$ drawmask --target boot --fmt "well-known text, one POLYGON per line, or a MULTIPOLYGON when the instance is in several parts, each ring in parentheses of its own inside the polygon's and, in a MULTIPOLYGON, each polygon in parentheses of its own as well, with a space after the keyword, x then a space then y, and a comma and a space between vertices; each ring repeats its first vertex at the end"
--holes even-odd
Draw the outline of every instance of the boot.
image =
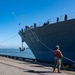
POLYGON ((58 73, 62 73, 61 72, 58 68, 58 73))
POLYGON ((55 72, 55 68, 54 67, 53 72, 55 72))

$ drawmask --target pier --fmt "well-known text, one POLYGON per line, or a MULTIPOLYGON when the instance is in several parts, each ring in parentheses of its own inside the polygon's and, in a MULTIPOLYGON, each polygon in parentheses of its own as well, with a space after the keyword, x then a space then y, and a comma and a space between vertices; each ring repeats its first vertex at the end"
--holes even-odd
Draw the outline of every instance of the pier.
POLYGON ((0 56, 0 75, 75 75, 75 71, 71 71, 61 70, 62 73, 56 73, 55 71, 55 73, 52 71, 53 69, 50 64, 40 62, 34 61, 32 61, 30 60, 31 61, 23 59, 25 61, 19 60, 20 58, 15 59, 17 58, 13 57, 9 56, 11 57, 7 56, 9 57, 4 56, 0 56), (17 61, 17 59, 18 59, 18 60, 17 61))

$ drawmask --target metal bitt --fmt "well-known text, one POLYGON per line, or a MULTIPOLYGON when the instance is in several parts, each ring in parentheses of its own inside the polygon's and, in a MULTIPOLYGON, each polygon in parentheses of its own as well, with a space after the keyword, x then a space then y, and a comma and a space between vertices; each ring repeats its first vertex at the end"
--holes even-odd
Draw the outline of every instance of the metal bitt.
POLYGON ((19 47, 20 51, 24 51, 25 49, 25 47, 23 47, 23 41, 22 43, 22 47, 19 47))

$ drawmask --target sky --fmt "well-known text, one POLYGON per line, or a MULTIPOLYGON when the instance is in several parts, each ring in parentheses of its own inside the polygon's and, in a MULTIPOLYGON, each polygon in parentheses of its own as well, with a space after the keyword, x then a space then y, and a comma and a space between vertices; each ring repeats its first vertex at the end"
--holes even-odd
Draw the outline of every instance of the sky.
MULTIPOLYGON (((37 23, 38 26, 42 25, 42 23, 48 21, 46 20, 51 20, 49 21, 54 22, 56 19, 56 17, 62 18, 63 19, 64 14, 70 15, 67 17, 71 18, 75 18, 75 0, 0 0, 0 48, 19 48, 21 45, 21 38, 18 33, 19 29, 23 28, 27 25, 30 26, 34 24, 35 23, 37 23), (21 23, 21 25, 18 24, 21 23)), ((24 46, 27 47, 26 43, 24 43, 24 46)))

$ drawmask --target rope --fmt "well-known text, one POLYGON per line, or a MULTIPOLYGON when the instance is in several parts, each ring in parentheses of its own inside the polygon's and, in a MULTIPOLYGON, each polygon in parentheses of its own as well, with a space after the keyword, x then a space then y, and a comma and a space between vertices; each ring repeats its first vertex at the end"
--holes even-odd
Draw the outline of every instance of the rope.
POLYGON ((75 63, 75 61, 64 56, 62 57, 64 58, 74 63, 75 63))
POLYGON ((39 39, 40 43, 53 52, 54 52, 52 49, 47 46, 42 42, 41 42, 39 39))
POLYGON ((15 35, 1 42, 0 43, 3 43, 17 36, 18 34, 15 35))

